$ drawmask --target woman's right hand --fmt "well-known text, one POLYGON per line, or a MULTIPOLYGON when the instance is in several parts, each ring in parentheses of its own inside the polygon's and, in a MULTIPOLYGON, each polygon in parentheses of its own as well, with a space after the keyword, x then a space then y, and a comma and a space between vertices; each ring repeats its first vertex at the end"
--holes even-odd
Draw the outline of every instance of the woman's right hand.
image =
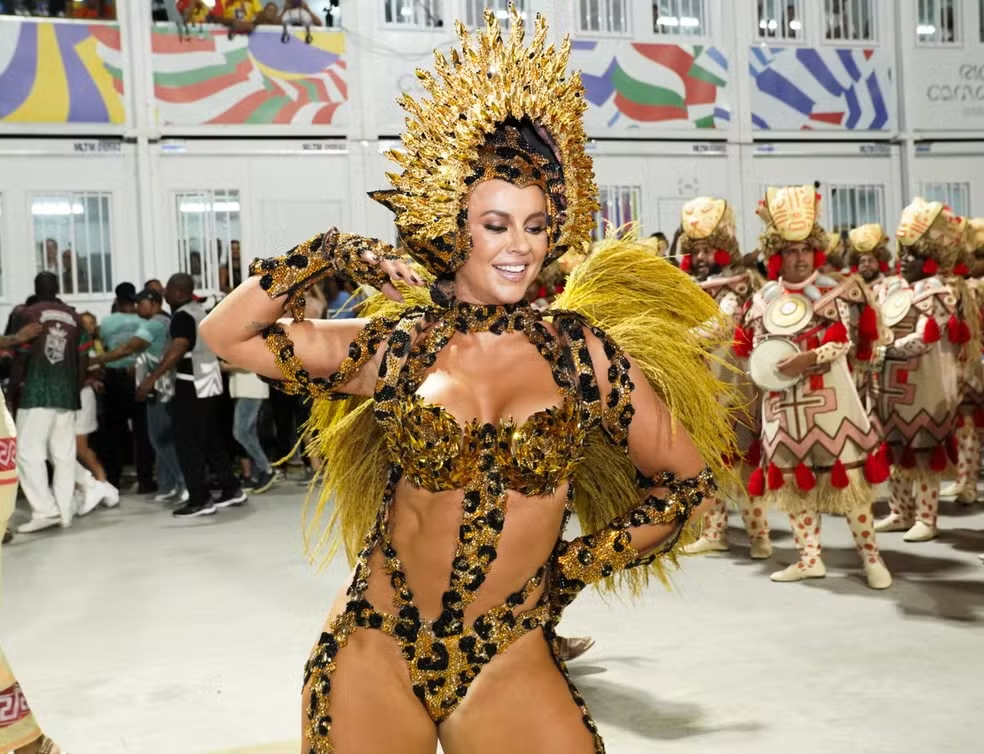
POLYGON ((380 290, 385 296, 400 303, 405 299, 395 286, 396 283, 403 283, 410 286, 421 286, 425 284, 422 278, 413 270, 405 259, 400 257, 381 257, 368 251, 362 256, 365 261, 378 267, 381 272, 388 276, 390 282, 383 285, 380 290))

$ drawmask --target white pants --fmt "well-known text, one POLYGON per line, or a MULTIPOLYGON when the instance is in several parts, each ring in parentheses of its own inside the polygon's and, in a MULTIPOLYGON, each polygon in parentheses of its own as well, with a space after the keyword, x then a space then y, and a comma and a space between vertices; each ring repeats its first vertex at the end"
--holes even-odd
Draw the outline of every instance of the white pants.
POLYGON ((73 509, 73 496, 75 480, 76 446, 74 412, 69 410, 42 408, 20 409, 16 416, 18 443, 17 465, 21 486, 32 509, 32 518, 61 518, 66 525, 71 521, 73 509), (45 460, 50 460, 54 468, 53 485, 49 488, 45 460))

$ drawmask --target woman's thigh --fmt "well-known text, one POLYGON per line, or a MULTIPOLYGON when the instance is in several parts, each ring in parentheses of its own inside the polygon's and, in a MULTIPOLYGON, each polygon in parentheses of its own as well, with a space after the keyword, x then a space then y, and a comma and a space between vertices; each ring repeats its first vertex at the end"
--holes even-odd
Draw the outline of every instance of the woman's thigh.
POLYGON ((585 725, 582 711, 573 698, 566 679, 555 664, 543 633, 537 630, 520 639, 481 671, 458 708, 440 727, 439 734, 445 754, 594 754, 598 751, 594 736, 585 725))
MULTIPOLYGON (((407 667, 396 642, 378 630, 356 629, 335 656, 335 669, 329 676, 330 684, 327 713, 331 717, 330 738, 333 754, 435 754, 437 743, 436 727, 412 691, 407 667)), ((317 667, 312 664, 314 672, 303 693, 302 714, 302 752, 323 751, 308 737, 310 690, 319 680, 317 667)), ((319 652, 320 644, 313 649, 315 655, 319 652)))

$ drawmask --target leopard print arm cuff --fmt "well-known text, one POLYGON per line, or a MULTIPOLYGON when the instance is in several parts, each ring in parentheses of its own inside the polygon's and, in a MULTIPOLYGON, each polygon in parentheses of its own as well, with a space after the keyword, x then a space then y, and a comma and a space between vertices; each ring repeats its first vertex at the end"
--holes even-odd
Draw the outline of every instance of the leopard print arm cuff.
POLYGON ((360 284, 367 284, 378 288, 388 281, 387 276, 373 263, 366 260, 367 254, 373 254, 378 260, 398 258, 391 246, 381 241, 352 234, 343 234, 333 229, 295 247, 280 257, 253 260, 249 269, 251 275, 260 276, 260 286, 271 298, 286 297, 285 308, 297 322, 303 320, 305 302, 304 291, 335 272, 343 272, 360 284))

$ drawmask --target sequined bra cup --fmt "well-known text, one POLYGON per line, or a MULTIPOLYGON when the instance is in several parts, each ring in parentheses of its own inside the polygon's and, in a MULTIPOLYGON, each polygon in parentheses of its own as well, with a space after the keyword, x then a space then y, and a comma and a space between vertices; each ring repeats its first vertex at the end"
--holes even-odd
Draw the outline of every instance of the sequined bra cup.
POLYGON ((506 488, 532 497, 550 494, 573 476, 575 468, 582 458, 586 430, 573 403, 565 400, 561 406, 538 411, 519 425, 509 418, 496 423, 481 423, 474 419, 463 426, 443 407, 426 403, 421 397, 415 395, 398 404, 391 421, 387 422, 386 442, 392 463, 402 468, 405 478, 415 486, 435 492, 469 488, 491 472, 501 474, 506 488), (494 460, 492 469, 482 462, 490 452, 494 460))

